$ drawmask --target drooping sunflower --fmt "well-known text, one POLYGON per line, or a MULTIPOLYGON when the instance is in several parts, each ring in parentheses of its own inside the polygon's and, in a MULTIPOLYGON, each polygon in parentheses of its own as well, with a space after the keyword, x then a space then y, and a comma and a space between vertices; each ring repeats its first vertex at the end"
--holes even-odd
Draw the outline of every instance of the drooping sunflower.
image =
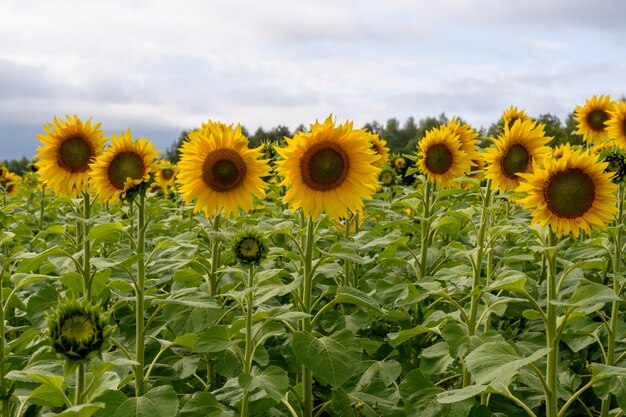
POLYGON ((93 183, 99 198, 114 204, 125 198, 127 193, 150 180, 150 175, 156 171, 157 166, 156 157, 160 151, 154 149, 154 145, 143 137, 134 140, 129 129, 117 136, 113 134, 111 138, 112 142, 111 146, 102 153, 91 166, 93 183))
POLYGON ((527 193, 527 196, 518 200, 524 207, 531 210, 532 223, 550 227, 559 236, 568 235, 579 236, 581 230, 591 234, 591 227, 604 228, 614 217, 617 210, 615 193, 618 186, 611 181, 612 173, 604 172, 608 165, 604 162, 598 162, 595 157, 588 152, 566 148, 562 157, 557 160, 544 159, 543 167, 536 162, 532 173, 519 173, 522 180, 516 191, 527 193))
POLYGON ((594 95, 591 100, 587 99, 584 106, 577 106, 574 117, 578 124, 578 128, 577 133, 583 135, 583 140, 590 143, 599 143, 607 141, 609 137, 606 123, 610 118, 610 111, 614 109, 614 104, 608 95, 602 95, 598 97, 594 95))
POLYGON ((336 126, 331 114, 323 123, 315 122, 308 133, 297 132, 292 139, 286 139, 287 146, 276 150, 284 159, 277 161, 277 171, 283 179, 279 185, 288 186, 284 199, 294 209, 302 208, 305 214, 317 218, 322 212, 326 212, 330 218, 336 219, 346 215, 347 210, 355 213, 363 208, 363 198, 369 198, 376 190, 378 185, 377 176, 379 169, 375 164, 379 158, 372 149, 368 140, 364 140, 365 130, 353 130, 353 122, 348 122, 336 126))
POLYGON ((22 178, 18 175, 14 173, 8 171, 4 176, 0 178, 0 187, 3 188, 7 195, 14 196, 19 192, 19 190, 22 178))
POLYGON ((387 142, 383 139, 377 134, 366 132, 365 136, 369 141, 373 150, 379 157, 378 161, 376 163, 377 166, 382 168, 386 165, 389 159, 389 149, 387 146, 387 142))
POLYGON ((506 125, 510 129, 517 120, 525 121, 530 119, 525 110, 518 110, 517 106, 512 105, 504 111, 501 117, 503 123, 503 127, 506 125))
POLYGON ((461 143, 459 140, 459 135, 454 133, 450 128, 444 125, 430 130, 425 135, 418 145, 418 165, 422 173, 424 173, 429 181, 437 183, 440 187, 445 188, 451 186, 454 179, 461 177, 470 170, 470 160, 467 155, 461 148, 461 143))
POLYGON ((248 149, 248 140, 242 133, 240 126, 234 127, 209 120, 202 128, 189 133, 189 139, 181 145, 181 159, 178 165, 179 171, 175 181, 180 187, 180 192, 184 201, 189 202, 196 199, 194 212, 204 210, 206 217, 224 212, 226 216, 233 214, 237 215, 239 209, 248 210, 253 209, 253 195, 263 198, 267 185, 261 178, 269 174, 270 168, 266 160, 261 159, 261 148, 248 149))
POLYGON ((610 116, 609 120, 605 124, 608 137, 614 139, 616 143, 623 147, 626 147, 626 101, 620 100, 614 104, 614 109, 609 111, 610 116))
POLYGON ((75 197, 87 188, 91 163, 101 154, 105 140, 99 123, 92 125, 90 119, 84 123, 76 116, 72 117, 68 115, 66 121, 54 118, 54 123, 49 123, 42 128, 47 133, 36 135, 44 145, 37 148, 36 164, 42 177, 57 195, 75 197))
POLYGON ((458 135, 458 140, 461 144, 461 150, 466 153, 467 157, 472 161, 480 161, 482 158, 479 151, 477 138, 478 134, 469 124, 461 124, 461 121, 454 116, 446 125, 454 135, 458 135))
POLYGON ((523 122, 519 120, 514 123, 511 128, 504 124, 504 133, 494 140, 495 145, 486 150, 484 157, 488 164, 485 176, 492 180, 494 187, 503 192, 514 190, 519 184, 519 174, 531 172, 533 168, 533 161, 540 161, 551 151, 547 144, 552 138, 545 136, 543 125, 529 119, 523 122))

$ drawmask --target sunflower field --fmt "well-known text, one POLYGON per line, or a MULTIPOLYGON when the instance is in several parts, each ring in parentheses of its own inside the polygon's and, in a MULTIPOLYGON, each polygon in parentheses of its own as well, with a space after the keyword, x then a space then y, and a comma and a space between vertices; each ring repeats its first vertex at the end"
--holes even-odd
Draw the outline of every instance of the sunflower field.
POLYGON ((514 106, 503 112, 499 134, 488 148, 478 148, 477 132, 457 118, 427 132, 412 155, 390 155, 384 138, 330 117, 280 142, 251 148, 240 127, 209 120, 187 135, 178 165, 157 158, 159 153, 148 139, 134 137, 130 130, 106 136, 100 124, 70 116, 45 124, 36 151, 36 170, 21 178, 0 166, 0 416, 129 417, 248 417, 358 417, 623 416, 626 412, 626 343, 623 204, 626 175, 626 103, 596 95, 575 111, 584 145, 551 147, 542 125, 514 106))

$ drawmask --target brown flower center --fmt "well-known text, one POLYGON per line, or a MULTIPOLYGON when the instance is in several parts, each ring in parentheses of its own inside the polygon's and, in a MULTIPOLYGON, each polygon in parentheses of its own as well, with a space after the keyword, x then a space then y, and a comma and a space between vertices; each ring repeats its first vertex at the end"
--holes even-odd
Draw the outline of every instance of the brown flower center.
POLYGON ((302 157, 300 164, 300 169, 303 181, 308 187, 318 191, 325 191, 337 188, 341 185, 346 178, 349 172, 350 166, 348 154, 338 145, 329 141, 324 141, 314 145, 307 149, 302 157))
POLYGON ((449 171, 453 164, 453 156, 451 150, 444 144, 441 143, 430 146, 426 151, 425 160, 425 164, 428 170, 435 174, 442 175, 449 171))
POLYGON ((126 151, 116 155, 111 162, 108 168, 107 173, 109 181, 116 189, 120 190, 124 189, 124 184, 128 178, 135 179, 139 179, 143 177, 145 173, 145 170, 142 158, 136 152, 126 151))
POLYGON ((595 132, 600 132, 604 131, 605 127, 605 122, 610 118, 606 111, 602 110, 594 110, 589 113, 587 117, 587 121, 592 130, 597 131, 595 132))
POLYGON ((202 176, 206 185, 215 191, 220 192, 226 192, 236 188, 244 181, 247 171, 247 166, 239 153, 231 149, 219 149, 211 152, 207 157, 204 162, 202 170, 202 176))
POLYGON ((595 197, 595 185, 592 179, 584 172, 580 169, 572 168, 556 174, 551 177, 544 191, 544 197, 550 211, 558 217, 572 219, 582 216, 592 207, 595 197))
POLYGON ((172 169, 168 168, 165 168, 161 170, 161 173, 164 179, 166 180, 170 180, 173 176, 174 172, 172 169))
POLYGON ((516 174, 525 171, 530 159, 530 155, 525 147, 519 144, 515 144, 510 147, 501 161, 501 165, 502 171, 507 178, 517 180, 518 178, 516 174))
POLYGON ((78 172, 83 172, 89 170, 89 163, 93 154, 90 144, 82 137, 78 136, 67 139, 61 143, 57 159, 59 166, 64 169, 73 173, 78 172))

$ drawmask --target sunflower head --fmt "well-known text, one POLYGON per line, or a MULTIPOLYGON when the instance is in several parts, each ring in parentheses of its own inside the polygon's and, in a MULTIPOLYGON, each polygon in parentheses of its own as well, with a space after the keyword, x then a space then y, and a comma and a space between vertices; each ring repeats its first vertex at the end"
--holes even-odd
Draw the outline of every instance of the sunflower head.
POLYGON ((588 152, 566 148, 562 157, 557 160, 544 159, 542 167, 536 161, 533 172, 519 174, 522 179, 516 191, 525 192, 527 196, 519 200, 520 204, 531 210, 532 223, 550 227, 559 236, 568 235, 579 236, 581 230, 591 234, 591 226, 603 228, 612 220, 617 210, 615 192, 618 186, 611 181, 612 173, 606 172, 608 164, 604 162, 600 163, 588 152))
POLYGON ((22 179, 19 175, 8 171, 3 177, 0 177, 0 188, 7 194, 11 196, 15 196, 19 191, 20 186, 22 179))
POLYGON ((54 351, 71 361, 82 361, 100 356, 107 346, 112 327, 108 325, 108 317, 104 316, 99 307, 93 305, 87 301, 81 302, 71 299, 59 304, 56 308, 48 317, 48 327, 50 340, 54 351))
POLYGON ((616 102, 613 109, 609 111, 610 117, 606 123, 606 130, 608 137, 614 139, 616 143, 626 148, 626 101, 621 100, 616 102))
POLYGON ((506 126, 510 129, 517 120, 523 122, 530 119, 525 110, 518 110, 517 106, 512 105, 504 111, 501 117, 501 127, 500 131, 504 131, 504 126, 506 126))
POLYGON ((240 127, 227 126, 222 123, 209 121, 200 129, 190 132, 188 139, 181 145, 181 159, 178 166, 179 172, 176 178, 183 200, 187 202, 196 200, 194 212, 203 210, 207 217, 224 211, 227 217, 231 214, 237 215, 240 208, 247 211, 253 208, 253 195, 262 198, 265 194, 266 183, 261 179, 271 173, 267 160, 261 160, 261 147, 250 149, 248 140, 243 134, 240 127))
POLYGON ((389 187, 396 183, 397 172, 392 168, 387 166, 383 168, 382 169, 378 175, 378 179, 382 186, 389 187))
POLYGON ((101 154, 104 143, 103 133, 100 129, 100 122, 92 126, 91 119, 84 123, 76 116, 72 117, 68 115, 66 121, 54 118, 54 122, 43 126, 44 134, 36 135, 43 145, 37 148, 36 163, 41 175, 57 195, 75 197, 82 192, 87 190, 91 163, 101 154))
POLYGON ((268 251, 267 241, 260 233, 253 229, 248 229, 241 231, 234 236, 231 246, 231 251, 235 259, 242 265, 259 265, 262 260, 266 258, 268 251))
POLYGON ((617 184, 622 183, 626 180, 626 149, 623 148, 614 144, 605 143, 604 146, 598 146, 594 147, 593 152, 598 158, 599 161, 606 162, 608 165, 604 172, 612 173, 613 175, 612 181, 617 184), (595 149, 601 147, 603 149, 595 149))
POLYGON ((461 120, 454 117, 444 126, 448 127, 451 133, 458 136, 458 140, 461 144, 461 150, 466 153, 467 157, 472 161, 477 161, 482 159, 479 151, 477 138, 479 134, 468 124, 462 124, 461 120))
POLYGON ((485 176, 493 181, 494 186, 502 192, 514 190, 519 184, 519 174, 531 172, 533 168, 533 161, 541 161, 550 152, 550 148, 546 145, 553 138, 544 136, 544 126, 529 119, 525 121, 516 121, 510 129, 506 124, 504 128, 504 133, 494 140, 494 145, 485 152, 485 160, 488 164, 485 176))
POLYGON ((0 164, 0 179, 4 178, 9 172, 8 168, 2 164, 0 164))
POLYGON ((380 138, 378 134, 366 132, 365 137, 369 140, 372 149, 379 158, 375 165, 381 168, 386 165, 389 159, 389 148, 387 147, 387 143, 384 139, 380 138))
POLYGON ((129 129, 119 135, 112 135, 112 145, 96 159, 92 166, 92 178, 99 198, 116 204, 120 199, 131 200, 139 193, 145 193, 151 181, 151 176, 156 170, 157 166, 156 157, 158 153, 151 142, 142 137, 134 140, 129 129))
POLYGON ((404 172, 406 172, 407 166, 407 161, 405 157, 399 154, 394 154, 391 159, 391 162, 394 168, 398 174, 403 175, 404 172))
POLYGON ((363 198, 370 198, 377 188, 377 176, 379 169, 376 164, 379 158, 372 149, 369 141, 364 138, 366 131, 353 129, 352 121, 337 126, 331 115, 322 123, 317 122, 311 126, 311 132, 297 132, 292 139, 286 139, 287 145, 283 148, 277 148, 277 152, 283 159, 276 162, 278 174, 284 179, 279 185, 288 187, 284 199, 294 209, 302 208, 306 214, 316 218, 324 211, 332 218, 344 217, 348 211, 355 212, 363 208, 363 198))
POLYGON ((578 128, 577 133, 583 135, 583 140, 590 143, 598 143, 605 142, 609 137, 607 127, 607 123, 610 118, 610 113, 614 108, 614 104, 608 95, 603 95, 599 96, 594 95, 591 99, 587 99, 584 106, 577 106, 574 117, 578 124, 578 128))
POLYGON ((465 152, 461 150, 461 143, 456 135, 448 126, 443 126, 429 130, 418 144, 418 165, 422 173, 424 173, 429 181, 434 182, 444 188, 451 186, 454 179, 461 177, 470 170, 470 161, 465 152))
POLYGON ((163 160, 159 160, 157 166, 155 177, 155 182, 164 190, 174 185, 175 177, 177 173, 177 169, 175 165, 168 161, 163 160))

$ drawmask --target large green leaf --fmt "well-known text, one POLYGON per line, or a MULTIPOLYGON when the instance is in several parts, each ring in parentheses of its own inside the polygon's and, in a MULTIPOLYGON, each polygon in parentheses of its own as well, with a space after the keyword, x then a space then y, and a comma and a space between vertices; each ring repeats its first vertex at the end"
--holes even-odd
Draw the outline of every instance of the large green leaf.
POLYGON ((239 384, 241 388, 250 392, 254 392, 258 390, 264 391, 264 393, 278 403, 284 397, 288 390, 289 386, 289 379, 286 371, 281 368, 274 366, 269 366, 260 373, 256 367, 252 370, 252 374, 241 374, 238 379, 239 384))
POLYGON ((198 392, 193 395, 191 399, 184 404, 179 413, 179 417, 235 417, 235 412, 218 403, 217 400, 213 394, 206 392, 198 392))
POLYGON ((171 386, 160 386, 149 391, 139 398, 130 398, 119 405, 113 414, 106 414, 114 417, 176 417, 178 410, 178 400, 177 395, 171 386))
POLYGON ((361 357, 361 345, 351 331, 345 329, 331 335, 317 338, 310 334, 303 332, 296 332, 293 337, 293 349, 298 359, 311 370, 316 378, 325 383, 338 387, 348 380, 355 372, 361 357))

